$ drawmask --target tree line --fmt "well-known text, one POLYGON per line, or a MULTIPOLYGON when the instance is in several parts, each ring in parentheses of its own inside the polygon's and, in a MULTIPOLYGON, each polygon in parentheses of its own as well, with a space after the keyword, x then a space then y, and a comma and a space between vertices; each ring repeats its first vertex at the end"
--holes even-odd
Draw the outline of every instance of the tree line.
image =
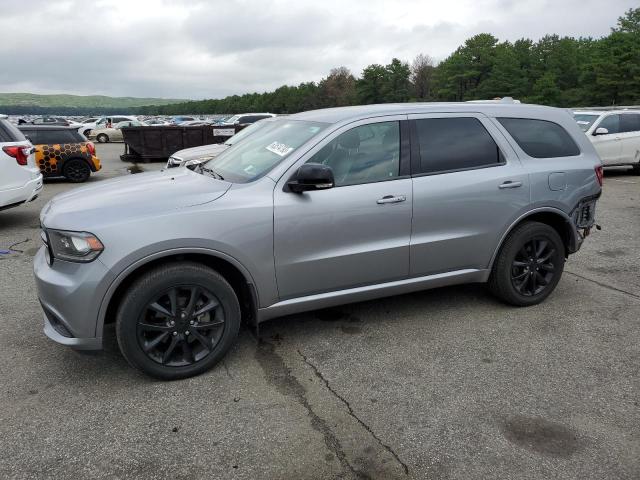
POLYGON ((295 86, 283 86, 271 92, 229 96, 225 98, 181 103, 157 107, 142 107, 137 110, 144 114, 199 114, 257 112, 292 113, 311 109, 362 104, 422 101, 462 101, 510 96, 525 102, 565 107, 586 106, 604 106, 640 103, 640 7, 626 12, 607 36, 601 38, 546 36, 535 42, 525 38, 513 42, 501 41, 490 33, 481 33, 468 39, 449 56, 437 65, 429 55, 420 54, 411 63, 395 58, 387 65, 375 64, 367 66, 357 79, 346 67, 333 68, 327 77, 318 82, 308 82, 295 86))

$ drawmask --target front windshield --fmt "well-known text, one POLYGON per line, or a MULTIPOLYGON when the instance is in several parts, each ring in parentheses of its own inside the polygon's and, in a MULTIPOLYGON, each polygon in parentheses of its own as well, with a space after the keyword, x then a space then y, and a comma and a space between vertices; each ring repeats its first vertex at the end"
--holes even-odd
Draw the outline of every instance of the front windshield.
POLYGON ((591 126, 599 116, 594 114, 574 114, 574 118, 579 126, 583 132, 586 132, 591 126))
POLYGON ((247 136, 251 134, 262 127, 270 123, 266 122, 258 121, 244 128, 234 135, 227 140, 225 144, 229 146, 233 145, 247 136))
POLYGON ((235 115, 231 117, 224 120, 224 123, 228 124, 232 124, 237 122, 239 119, 241 115, 235 115))
POLYGON ((277 120, 267 124, 253 133, 243 141, 231 147, 216 157, 203 164, 200 171, 225 180, 236 183, 245 183, 250 182, 265 174, 307 141, 329 126, 325 123, 290 120, 277 120))

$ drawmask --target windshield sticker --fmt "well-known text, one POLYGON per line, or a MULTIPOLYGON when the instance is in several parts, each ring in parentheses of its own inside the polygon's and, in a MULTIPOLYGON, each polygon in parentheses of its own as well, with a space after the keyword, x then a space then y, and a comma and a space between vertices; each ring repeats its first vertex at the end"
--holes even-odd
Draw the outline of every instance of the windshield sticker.
POLYGON ((282 157, 288 154, 295 149, 279 142, 275 141, 269 145, 265 148, 269 151, 278 155, 282 157))

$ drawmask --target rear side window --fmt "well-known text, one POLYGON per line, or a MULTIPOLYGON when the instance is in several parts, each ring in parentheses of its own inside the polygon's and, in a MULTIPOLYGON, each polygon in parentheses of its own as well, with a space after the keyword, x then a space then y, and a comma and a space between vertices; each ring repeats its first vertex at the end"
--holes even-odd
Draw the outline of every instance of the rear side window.
POLYGON ((636 132, 640 132, 640 114, 624 114, 620 116, 620 133, 636 132))
POLYGON ((531 157, 538 158, 551 158, 558 157, 575 156, 580 154, 580 150, 574 141, 565 129, 559 125, 553 122, 543 120, 515 118, 498 118, 498 120, 513 138, 524 152, 531 157))
POLYGON ((420 119, 415 121, 420 157, 419 173, 434 173, 465 169, 479 168, 497 165, 503 160, 496 143, 478 119, 470 117, 457 118, 420 119))
POLYGON ((23 133, 16 127, 6 119, 0 119, 0 141, 5 142, 16 142, 25 141, 25 137, 23 133))
POLYGON ((85 141, 77 131, 73 130, 35 130, 25 130, 25 134, 27 134, 33 144, 54 144, 77 143, 85 141))

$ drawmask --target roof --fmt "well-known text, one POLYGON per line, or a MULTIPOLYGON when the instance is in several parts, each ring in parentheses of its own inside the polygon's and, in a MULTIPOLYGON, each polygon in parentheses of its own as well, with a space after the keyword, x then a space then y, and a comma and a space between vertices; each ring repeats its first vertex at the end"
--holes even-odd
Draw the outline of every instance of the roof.
POLYGON ((519 115, 545 118, 549 116, 551 112, 564 112, 566 110, 538 105, 487 101, 489 102, 454 102, 432 103, 413 103, 379 104, 332 108, 303 112, 289 116, 290 119, 304 120, 331 123, 350 121, 371 117, 389 115, 399 115, 433 113, 455 113, 459 112, 474 113, 481 113, 491 116, 515 116, 519 115))
POLYGON ((633 113, 637 114, 640 113, 640 109, 630 109, 627 108, 623 109, 599 110, 583 110, 577 109, 573 110, 573 114, 583 114, 600 115, 610 113, 622 114, 627 113, 633 113))
POLYGON ((40 125, 26 124, 17 125, 20 130, 45 130, 43 131, 52 130, 68 130, 77 131, 79 127, 74 126, 56 125, 40 125))

